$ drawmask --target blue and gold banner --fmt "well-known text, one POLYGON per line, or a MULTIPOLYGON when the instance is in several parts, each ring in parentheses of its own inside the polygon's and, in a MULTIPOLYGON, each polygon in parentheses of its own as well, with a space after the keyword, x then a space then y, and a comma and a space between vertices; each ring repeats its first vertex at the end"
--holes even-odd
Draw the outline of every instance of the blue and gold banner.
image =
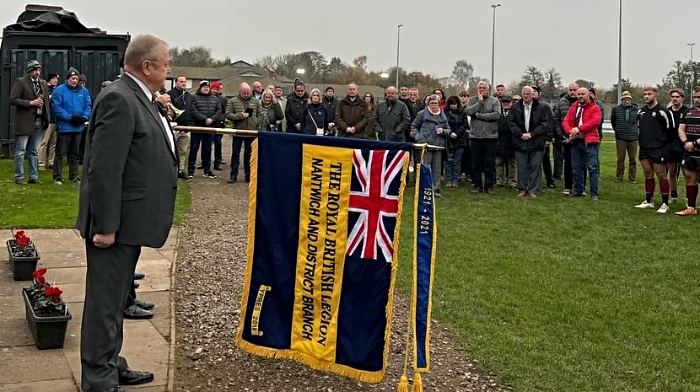
POLYGON ((242 323, 238 330, 237 343, 244 350, 261 356, 293 359, 319 370, 330 371, 367 382, 380 382, 385 375, 388 353, 402 201, 411 144, 261 132, 253 145, 248 228, 247 264, 241 311, 242 323))
POLYGON ((416 186, 415 200, 414 261, 413 265, 414 271, 414 281, 412 310, 414 345, 414 370, 418 373, 429 371, 430 357, 430 330, 432 289, 437 232, 435 220, 435 211, 434 196, 432 186, 432 175, 430 167, 421 164, 417 172, 418 176, 416 186))

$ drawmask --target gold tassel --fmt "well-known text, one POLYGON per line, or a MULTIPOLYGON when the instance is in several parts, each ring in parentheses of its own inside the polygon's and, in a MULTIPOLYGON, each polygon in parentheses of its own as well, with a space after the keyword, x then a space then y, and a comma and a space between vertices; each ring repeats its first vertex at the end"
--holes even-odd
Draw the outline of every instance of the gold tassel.
POLYGON ((405 374, 401 376, 399 384, 397 390, 397 392, 409 392, 408 385, 408 380, 406 375, 405 374))
POLYGON ((423 392, 422 377, 421 379, 420 373, 415 373, 414 376, 414 380, 412 392, 423 392))

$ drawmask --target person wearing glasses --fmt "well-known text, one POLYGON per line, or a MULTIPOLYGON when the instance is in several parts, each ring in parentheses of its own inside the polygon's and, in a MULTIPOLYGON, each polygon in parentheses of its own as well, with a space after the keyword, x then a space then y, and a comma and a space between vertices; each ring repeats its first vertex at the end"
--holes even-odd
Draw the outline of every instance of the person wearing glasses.
POLYGON ((304 83, 298 80, 295 84, 293 94, 290 94, 287 100, 285 111, 285 116, 287 127, 287 132, 296 133, 302 133, 302 120, 305 114, 306 107, 309 97, 309 96, 306 92, 306 87, 304 83))
POLYGON ((675 203, 678 199, 678 184, 679 168, 683 160, 684 150, 681 140, 678 137, 678 131, 681 117, 690 109, 684 103, 684 94, 682 90, 678 89, 672 89, 669 94, 671 100, 667 110, 672 114, 674 121, 674 131, 671 137, 671 141, 669 149, 669 160, 667 164, 668 170, 668 177, 670 192, 670 202, 675 203))
POLYGON ((610 120, 615 135, 617 158, 617 166, 615 180, 616 183, 622 183, 625 169, 625 155, 627 154, 629 161, 628 177, 630 184, 636 184, 636 159, 638 147, 638 127, 637 116, 638 108, 636 104, 632 103, 632 95, 627 91, 623 91, 621 98, 621 103, 612 109, 610 120))

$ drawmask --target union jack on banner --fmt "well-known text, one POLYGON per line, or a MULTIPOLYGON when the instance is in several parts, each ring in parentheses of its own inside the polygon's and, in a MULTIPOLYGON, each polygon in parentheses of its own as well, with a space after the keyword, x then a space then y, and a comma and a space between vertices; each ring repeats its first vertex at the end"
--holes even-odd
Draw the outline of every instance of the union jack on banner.
POLYGON ((393 259, 394 250, 393 245, 397 214, 403 164, 407 151, 365 150, 354 150, 353 158, 352 181, 350 190, 349 211, 349 231, 346 255, 365 259, 380 260, 390 263, 393 259))

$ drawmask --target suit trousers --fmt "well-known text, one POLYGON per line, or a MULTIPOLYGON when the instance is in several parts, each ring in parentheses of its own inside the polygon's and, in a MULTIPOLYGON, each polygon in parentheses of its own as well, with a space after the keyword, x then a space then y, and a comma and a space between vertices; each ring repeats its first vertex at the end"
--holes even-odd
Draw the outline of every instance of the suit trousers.
POLYGON ((535 150, 533 151, 516 151, 515 153, 517 164, 517 187, 519 191, 524 191, 530 194, 538 194, 540 191, 541 165, 544 152, 543 150, 535 150))
POLYGON ((80 133, 58 133, 56 148, 56 152, 54 160, 53 175, 53 179, 56 180, 62 179, 62 164, 64 156, 68 158, 69 175, 69 179, 72 180, 76 179, 78 175, 78 169, 80 157, 79 152, 80 147, 81 135, 80 133))
POLYGON ((123 337, 123 311, 133 284, 133 276, 137 262, 141 252, 141 247, 122 244, 116 242, 108 248, 97 248, 90 239, 86 239, 87 267, 85 299, 81 331, 81 345, 82 387, 84 392, 91 392, 107 390, 119 385, 119 373, 125 371, 128 367, 126 360, 119 355, 122 347, 123 337))

